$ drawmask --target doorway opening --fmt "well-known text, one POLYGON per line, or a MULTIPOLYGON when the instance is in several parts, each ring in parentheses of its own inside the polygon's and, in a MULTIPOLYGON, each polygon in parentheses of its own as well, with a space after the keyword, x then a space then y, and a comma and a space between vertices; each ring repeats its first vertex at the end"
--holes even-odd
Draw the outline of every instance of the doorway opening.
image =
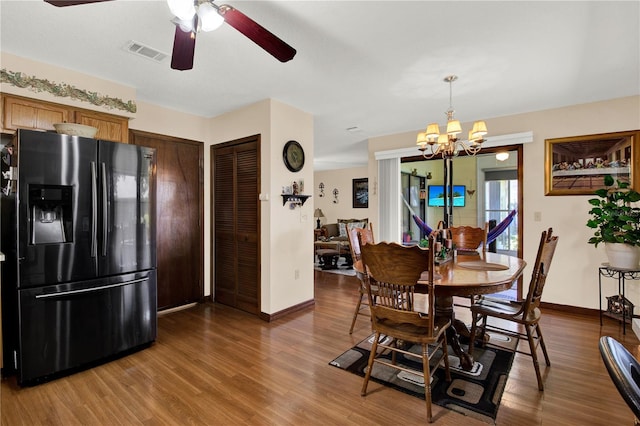
MULTIPOLYGON (((512 170, 490 171, 484 172, 485 188, 484 213, 485 221, 490 223, 490 226, 495 226, 507 217, 510 212, 518 209, 518 185, 517 170, 512 170)), ((513 256, 517 256, 519 241, 517 229, 517 221, 513 221, 505 231, 499 235, 495 241, 490 245, 490 250, 499 253, 513 256)))
MULTIPOLYGON (((490 251, 523 258, 522 229, 523 145, 508 146, 487 148, 475 156, 461 155, 453 158, 453 185, 464 189, 464 202, 458 205, 454 204, 451 219, 455 227, 464 225, 483 227, 486 222, 498 224, 507 217, 512 210, 516 210, 517 214, 507 228, 489 248, 490 251), (496 157, 498 152, 509 152, 508 158, 502 160, 496 157)), ((400 170, 402 174, 418 178, 418 199, 428 198, 429 188, 444 184, 443 166, 441 157, 427 160, 420 156, 401 158, 400 170)), ((443 219, 443 206, 430 206, 429 203, 413 205, 410 191, 406 192, 403 185, 403 202, 400 228, 403 233, 396 238, 403 241, 407 239, 411 241, 422 238, 414 230, 412 214, 417 214, 426 223, 433 228, 443 219)), ((509 291, 497 294, 500 297, 516 300, 522 299, 522 276, 509 291)), ((413 185, 408 185, 409 191, 413 185)))

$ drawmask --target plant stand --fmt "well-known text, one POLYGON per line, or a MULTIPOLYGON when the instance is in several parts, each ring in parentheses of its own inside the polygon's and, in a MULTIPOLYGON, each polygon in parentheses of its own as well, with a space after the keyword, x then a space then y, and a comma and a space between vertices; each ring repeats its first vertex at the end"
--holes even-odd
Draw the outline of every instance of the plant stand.
POLYGON ((603 263, 599 270, 599 290, 600 324, 602 327, 602 319, 603 315, 617 319, 622 322, 623 334, 626 334, 626 326, 627 320, 630 324, 634 317, 633 312, 633 305, 625 297, 625 280, 640 280, 640 268, 634 269, 624 269, 612 267, 607 263, 603 263), (602 305, 602 276, 610 278, 618 279, 618 296, 608 297, 608 309, 603 312, 602 305))

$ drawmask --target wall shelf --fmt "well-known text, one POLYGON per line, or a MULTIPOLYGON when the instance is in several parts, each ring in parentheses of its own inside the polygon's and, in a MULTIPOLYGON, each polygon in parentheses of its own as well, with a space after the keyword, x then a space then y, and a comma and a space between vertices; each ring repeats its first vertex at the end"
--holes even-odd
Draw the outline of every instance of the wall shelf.
POLYGON ((283 198, 283 207, 287 202, 291 202, 302 206, 311 195, 304 195, 300 194, 296 195, 292 194, 281 194, 283 198))

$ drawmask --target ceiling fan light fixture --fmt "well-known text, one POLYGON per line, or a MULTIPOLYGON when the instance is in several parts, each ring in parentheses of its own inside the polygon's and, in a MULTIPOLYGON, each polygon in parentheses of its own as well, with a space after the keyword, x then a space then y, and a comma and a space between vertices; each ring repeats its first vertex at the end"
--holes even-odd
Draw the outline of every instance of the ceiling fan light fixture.
POLYGON ((208 3, 203 3, 199 5, 197 13, 201 24, 201 30, 207 32, 215 30, 221 26, 224 22, 224 18, 219 14, 216 8, 214 8, 212 4, 208 3))
POLYGON ((192 19, 183 20, 176 17, 170 21, 172 22, 180 28, 184 33, 194 32, 194 20, 192 19))
POLYGON ((183 21, 191 20, 196 12, 193 0, 166 0, 171 13, 179 19, 183 21))

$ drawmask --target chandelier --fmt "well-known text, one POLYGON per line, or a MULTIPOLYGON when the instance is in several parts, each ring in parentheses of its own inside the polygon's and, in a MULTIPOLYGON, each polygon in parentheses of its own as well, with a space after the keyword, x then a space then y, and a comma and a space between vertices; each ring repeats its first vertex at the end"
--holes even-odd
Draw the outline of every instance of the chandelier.
POLYGON ((446 133, 440 134, 439 124, 435 123, 429 124, 424 132, 420 132, 417 136, 417 145, 422 154, 425 159, 430 159, 440 154, 444 158, 450 158, 458 155, 458 152, 463 150, 467 155, 476 155, 481 149, 481 145, 487 132, 486 122, 482 121, 476 121, 468 134, 468 140, 466 141, 459 139, 458 135, 463 132, 459 121, 454 118, 455 111, 452 105, 452 84, 458 77, 454 75, 450 75, 444 78, 444 82, 449 83, 450 99, 450 108, 446 111, 447 119, 446 133))

